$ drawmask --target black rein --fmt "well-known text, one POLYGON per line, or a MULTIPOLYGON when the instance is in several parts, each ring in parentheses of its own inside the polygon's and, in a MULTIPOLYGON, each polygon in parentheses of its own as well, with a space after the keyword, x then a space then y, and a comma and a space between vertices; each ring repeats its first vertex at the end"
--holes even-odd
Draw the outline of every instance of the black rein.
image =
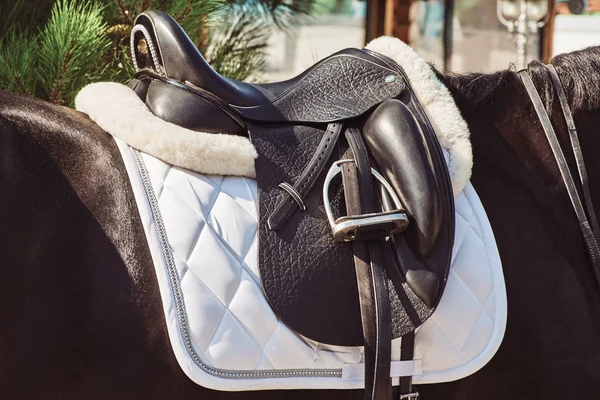
POLYGON ((592 204, 587 173, 583 157, 582 151, 574 121, 563 86, 554 66, 546 65, 553 82, 553 86, 557 93, 563 114, 567 124, 571 145, 576 162, 585 203, 585 208, 583 205, 556 134, 547 112, 531 78, 525 69, 518 72, 528 93, 554 155, 578 220, 585 244, 593 266, 597 282, 600 286, 600 248, 598 244, 599 231, 597 218, 592 204))

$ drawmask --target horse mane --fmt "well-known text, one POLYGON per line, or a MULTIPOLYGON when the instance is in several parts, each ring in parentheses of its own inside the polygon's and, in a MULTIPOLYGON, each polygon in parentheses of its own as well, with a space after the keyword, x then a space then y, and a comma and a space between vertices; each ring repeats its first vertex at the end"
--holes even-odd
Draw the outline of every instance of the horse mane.
MULTIPOLYGON (((555 56, 551 61, 557 70, 568 97, 570 105, 574 113, 582 111, 592 111, 600 108, 600 45, 580 50, 555 56)), ((506 95, 514 94, 515 82, 520 81, 513 64, 509 69, 487 74, 479 73, 453 74, 440 75, 440 77, 449 88, 457 100, 474 108, 484 107, 493 104, 498 98, 498 90, 507 91, 506 95)), ((554 91, 549 73, 542 62, 535 60, 528 64, 528 70, 548 110, 553 110, 554 91)))

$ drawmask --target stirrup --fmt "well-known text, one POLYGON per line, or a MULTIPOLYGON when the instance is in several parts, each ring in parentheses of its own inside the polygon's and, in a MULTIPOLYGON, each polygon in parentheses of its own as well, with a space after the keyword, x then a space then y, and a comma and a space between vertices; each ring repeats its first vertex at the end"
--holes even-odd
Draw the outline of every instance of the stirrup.
POLYGON ((344 242, 359 240, 384 239, 392 235, 403 231, 408 226, 409 220, 400 200, 391 186, 383 176, 371 167, 371 173, 381 185, 383 195, 387 194, 391 199, 395 207, 393 210, 385 210, 381 212, 347 216, 343 216, 337 219, 334 218, 329 197, 329 187, 332 181, 341 171, 341 165, 345 163, 354 162, 354 160, 348 159, 345 159, 334 162, 327 173, 323 187, 323 197, 326 214, 333 233, 334 240, 344 242))
POLYGON ((400 395, 399 400, 415 400, 419 398, 419 393, 420 392, 417 391, 407 394, 400 395))

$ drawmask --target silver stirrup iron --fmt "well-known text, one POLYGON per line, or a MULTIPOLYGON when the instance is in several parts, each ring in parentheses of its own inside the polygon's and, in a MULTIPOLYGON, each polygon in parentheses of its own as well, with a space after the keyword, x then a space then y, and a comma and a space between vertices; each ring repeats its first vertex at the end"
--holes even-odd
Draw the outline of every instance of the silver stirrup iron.
POLYGON ((402 400, 415 400, 419 398, 419 394, 418 392, 415 392, 407 394, 401 395, 400 395, 399 399, 402 400))
POLYGON ((349 159, 345 159, 334 162, 327 173, 323 187, 323 197, 326 214, 333 233, 334 240, 344 242, 385 238, 402 231, 407 227, 409 222, 400 200, 391 186, 383 176, 371 167, 371 173, 381 185, 383 197, 388 196, 390 197, 396 209, 375 213, 347 216, 343 216, 337 219, 334 218, 329 197, 329 187, 331 182, 337 175, 341 173, 341 165, 345 163, 354 162, 354 160, 349 159))

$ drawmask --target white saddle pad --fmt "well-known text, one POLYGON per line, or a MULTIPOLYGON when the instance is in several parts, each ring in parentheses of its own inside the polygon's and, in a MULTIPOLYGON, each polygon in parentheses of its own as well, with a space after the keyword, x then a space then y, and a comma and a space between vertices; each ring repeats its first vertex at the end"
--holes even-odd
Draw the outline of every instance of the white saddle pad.
MULTIPOLYGON (((278 320, 270 308, 261 289, 257 261, 257 187, 252 178, 203 175, 176 167, 133 149, 116 138, 128 171, 154 263, 162 297, 169 335, 176 358, 184 371, 197 384, 216 390, 302 389, 331 388, 349 389, 364 387, 362 347, 337 347, 321 344, 297 335, 278 320)), ((456 197, 456 231, 451 270, 443 297, 435 313, 416 332, 415 361, 393 362, 393 376, 413 375, 415 384, 434 383, 459 379, 475 372, 489 361, 500 345, 506 324, 506 296, 500 260, 491 228, 479 198, 469 182, 456 197)), ((393 341, 393 360, 400 360, 400 339, 393 341)))

